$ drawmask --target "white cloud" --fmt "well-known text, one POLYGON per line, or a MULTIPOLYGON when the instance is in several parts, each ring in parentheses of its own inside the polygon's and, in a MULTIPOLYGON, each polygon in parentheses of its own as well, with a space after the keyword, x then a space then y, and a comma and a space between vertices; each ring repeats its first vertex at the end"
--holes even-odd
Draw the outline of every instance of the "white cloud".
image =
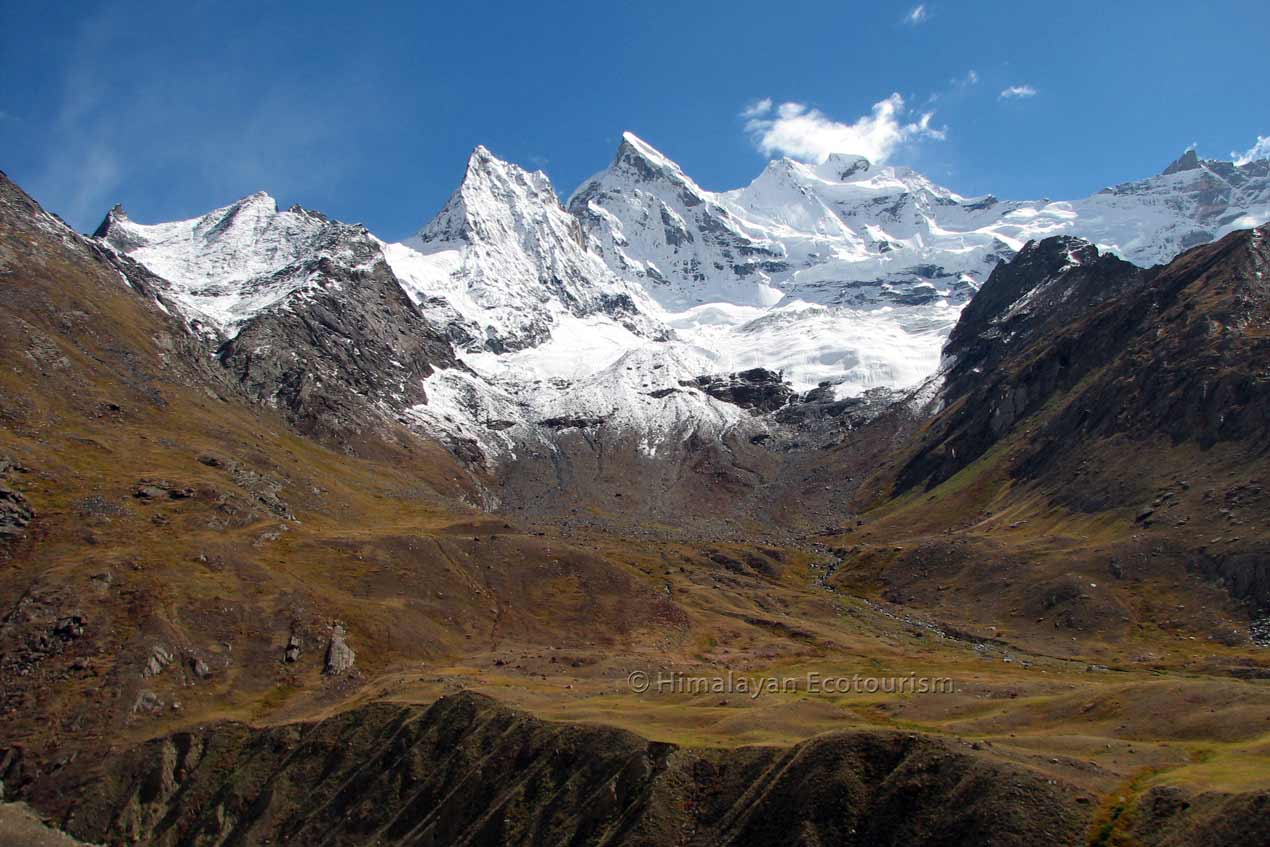
MULTIPOLYGON (((923 113, 914 120, 904 121, 908 111, 900 94, 896 93, 874 105, 870 114, 862 116, 851 123, 836 122, 817 109, 795 102, 782 103, 772 114, 770 101, 766 101, 766 107, 749 118, 746 127, 758 148, 766 155, 781 154, 796 158, 821 162, 834 152, 861 155, 876 163, 883 163, 902 145, 923 139, 943 140, 945 131, 931 127, 932 112, 923 113)), ((742 114, 754 111, 753 105, 742 114)), ((764 100, 755 105, 764 105, 764 100)))
POLYGON ((914 26, 922 23, 927 19, 927 10, 925 4, 918 4, 904 17, 904 22, 914 26))
POLYGON ((1259 135, 1256 142, 1247 150, 1243 152, 1232 151, 1231 155, 1235 164, 1241 166, 1253 161, 1270 158, 1270 137, 1259 135))
POLYGON ((763 98, 750 104, 740 113, 741 117, 748 119, 758 118, 770 112, 773 106, 773 101, 769 98, 763 98))
POLYGON ((978 84, 980 80, 978 73, 974 69, 970 69, 964 75, 950 79, 948 85, 949 90, 955 92, 963 92, 978 84))
POLYGON ((974 69, 970 69, 962 76, 950 78, 944 90, 930 93, 926 99, 925 104, 929 105, 938 102, 946 96, 951 95, 965 95, 980 82, 979 74, 974 69))
POLYGON ((1001 91, 999 96, 1003 99, 1016 99, 1029 98, 1035 96, 1038 92, 1033 86, 1025 84, 1010 86, 1001 91))

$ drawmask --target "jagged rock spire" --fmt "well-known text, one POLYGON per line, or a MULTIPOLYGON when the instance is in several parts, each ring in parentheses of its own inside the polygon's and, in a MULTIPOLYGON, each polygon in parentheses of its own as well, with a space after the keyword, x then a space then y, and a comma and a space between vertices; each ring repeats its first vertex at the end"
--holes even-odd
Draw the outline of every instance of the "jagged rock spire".
POLYGON ((1166 168, 1161 174, 1165 176, 1184 171, 1196 169, 1200 167, 1200 161, 1194 148, 1189 148, 1177 159, 1166 168))

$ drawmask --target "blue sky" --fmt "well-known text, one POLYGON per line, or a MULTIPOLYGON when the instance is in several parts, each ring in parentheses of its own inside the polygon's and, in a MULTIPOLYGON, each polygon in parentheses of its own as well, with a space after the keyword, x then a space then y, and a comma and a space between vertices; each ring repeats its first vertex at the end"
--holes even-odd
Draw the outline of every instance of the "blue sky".
POLYGON ((770 154, 817 158, 830 148, 853 144, 897 164, 911 165, 961 193, 1027 198, 1084 196, 1108 184, 1155 173, 1193 142, 1203 156, 1228 158, 1270 134, 1270 100, 1262 91, 1270 20, 1262 2, 937 2, 639 2, 517 3, 183 2, 157 12, 158 3, 0 1, 0 168, 79 229, 91 229, 114 201, 142 223, 190 217, 263 188, 285 206, 297 202, 395 239, 412 232, 434 215, 457 184, 470 148, 481 142, 505 159, 547 171, 562 196, 610 161, 623 128, 634 131, 675 159, 707 189, 737 188, 755 177, 770 154))

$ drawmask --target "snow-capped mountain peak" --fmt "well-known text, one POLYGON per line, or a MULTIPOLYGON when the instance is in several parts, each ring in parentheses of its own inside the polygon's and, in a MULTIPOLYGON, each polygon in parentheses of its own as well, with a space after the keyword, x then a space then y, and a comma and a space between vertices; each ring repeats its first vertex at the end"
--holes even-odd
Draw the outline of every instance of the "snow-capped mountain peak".
POLYGON ((414 237, 385 247, 387 258, 409 294, 416 301, 444 311, 439 317, 460 327, 453 337, 464 350, 510 351, 538 345, 549 338, 561 315, 607 315, 638 334, 657 335, 664 331, 642 306, 651 306, 641 289, 617 277, 589 247, 578 221, 563 208, 548 178, 540 171, 531 172, 497 157, 482 146, 472 152, 462 181, 439 214, 414 237))
POLYGON ((849 154, 834 153, 829 155, 825 161, 816 166, 815 172, 823 178, 841 182, 854 178, 863 178, 869 171, 872 166, 870 161, 865 157, 849 154))
POLYGON ((412 241, 421 244, 461 241, 472 243, 488 242, 517 237, 526 230, 525 224, 531 221, 541 225, 560 204, 548 178, 540 171, 531 172, 497 158, 485 146, 477 146, 470 155, 462 181, 440 213, 425 226, 412 241))
POLYGON ((116 205, 94 234, 117 251, 127 254, 172 284, 171 295, 191 313, 191 317, 226 335, 233 335, 245 321, 309 283, 304 266, 319 256, 352 268, 374 262, 378 252, 364 227, 333 222, 324 215, 295 206, 280 212, 274 199, 262 190, 194 219, 151 225, 135 223, 116 205))
POLYGON ((612 269, 644 289, 665 307, 677 309, 718 301, 755 305, 775 303, 780 297, 766 286, 764 266, 782 261, 782 246, 759 233, 751 233, 735 216, 723 198, 698 186, 677 164, 632 133, 625 133, 612 165, 585 182, 570 199, 569 206, 612 269))
POLYGON ((651 182, 661 180, 680 186, 695 194, 704 193, 691 178, 686 175, 679 165, 632 132, 627 131, 622 134, 622 139, 612 165, 612 169, 632 177, 636 181, 651 182))

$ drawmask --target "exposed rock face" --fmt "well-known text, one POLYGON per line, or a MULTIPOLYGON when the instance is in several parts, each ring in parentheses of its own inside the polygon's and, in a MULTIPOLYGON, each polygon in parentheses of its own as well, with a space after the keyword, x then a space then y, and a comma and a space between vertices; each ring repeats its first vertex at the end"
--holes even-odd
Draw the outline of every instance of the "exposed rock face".
POLYGON ((1264 613, 1270 610, 1270 551, 1262 544, 1256 544, 1257 549, 1224 551, 1216 550, 1206 550, 1195 555, 1188 564, 1190 569, 1210 579, 1217 579, 1227 586, 1232 596, 1245 601, 1255 610, 1264 613))
POLYGON ((337 624, 333 629, 327 649, 325 659, 324 673, 331 676, 337 676, 343 674, 352 669, 355 661, 356 654, 346 642, 346 634, 343 626, 337 624))
POLYGON ((19 687, 12 682, 18 678, 39 679, 45 683, 57 680, 56 659, 76 649, 76 642, 89 639, 88 617, 75 606, 76 598, 63 586, 49 584, 32 586, 19 597, 14 598, 0 620, 0 678, 9 684, 0 685, 0 709, 12 709, 19 701, 19 687))
POLYGON ((780 423, 792 424, 804 429, 813 428, 818 424, 833 423, 837 429, 854 429, 873 420, 904 398, 904 393, 885 388, 870 389, 858 396, 839 398, 835 397, 832 384, 824 384, 815 389, 793 398, 789 404, 778 411, 775 417, 780 423))
POLYGON ((1007 356, 1080 318, 1095 307, 1143 283, 1143 271, 1111 254, 1101 254, 1093 245, 1081 239, 1061 236, 1030 243, 1011 261, 998 267, 973 300, 965 307, 949 338, 943 354, 952 364, 945 372, 944 400, 953 403, 983 380, 981 375, 995 373, 1007 356))
POLYGON ((1054 445, 1122 434, 1136 440, 1158 434, 1207 446, 1223 441, 1246 441, 1255 446, 1265 445, 1265 421, 1270 418, 1270 387, 1262 376, 1270 342, 1260 329, 1270 317, 1270 289, 1265 280, 1270 267, 1270 226, 1230 234, 1218 242, 1186 252, 1167 265, 1147 272, 1143 286, 1129 288, 1117 301, 1095 309, 1057 341, 1074 345, 1083 363, 1102 353, 1102 364, 1111 363, 1045 428, 1028 466, 1032 473, 1056 457, 1054 445), (1079 331, 1079 346, 1070 340, 1079 331))
POLYGON ((1255 329, 1270 313, 1263 269, 1270 267, 1267 227, 1232 234, 1221 241, 1183 254, 1170 264, 1146 271, 1098 251, 1084 241, 1059 237, 1028 245, 1014 262, 998 268, 962 316, 946 347, 945 408, 899 476, 897 491, 922 483, 936 485, 978 457, 1058 395, 1063 399, 1015 467, 1017 473, 1033 477, 1057 463, 1074 447, 1120 434, 1138 440, 1158 435, 1208 446, 1222 440, 1263 439, 1270 394, 1258 374, 1270 345, 1255 329))
POLYGON ((284 652, 283 660, 287 663, 294 663, 298 661, 301 655, 301 642, 298 636, 294 633, 289 636, 284 652))
POLYGON ((141 676, 148 678, 156 676, 163 672, 173 661, 173 655, 163 644, 157 644, 152 647, 141 676))
POLYGON ((374 705, 313 724, 254 730, 240 724, 225 724, 150 742, 105 762, 100 772, 73 789, 78 798, 63 816, 71 833, 87 841, 139 841, 157 847, 197 842, 204 834, 242 845, 326 843, 400 845, 476 843, 492 845, 557 844, 665 845, 690 837, 699 844, 1032 845, 1078 843, 1090 812, 1074 801, 1078 790, 1018 766, 933 738, 886 732, 850 732, 820 736, 793 748, 691 749, 647 741, 624 731, 543 723, 478 695, 464 694, 442 699, 429 708, 374 705))
POLYGON ((204 680, 210 679, 213 675, 211 669, 203 659, 198 657, 191 657, 189 661, 190 671, 197 679, 204 680))
POLYGON ((164 702, 160 696, 151 690, 143 689, 138 694, 133 704, 132 710, 134 714, 147 715, 153 715, 162 711, 164 702))
POLYGON ((1192 148, 1187 150, 1176 160, 1167 167, 1162 173, 1163 177, 1184 171, 1197 169, 1201 166, 1196 150, 1192 148))
POLYGON ((0 456, 0 545, 16 540, 25 534, 25 530, 35 516, 34 511, 21 492, 9 486, 5 480, 7 474, 15 468, 14 462, 0 456))
POLYGON ((710 396, 745 409, 750 409, 762 412, 773 412, 785 406, 794 395, 792 388, 782 380, 781 375, 764 368, 754 368, 749 370, 730 374, 701 376, 681 384, 698 388, 710 396))
POLYGON ((379 419, 376 408, 394 412, 427 401, 422 382, 435 368, 457 366, 451 346, 401 289, 388 266, 380 259, 368 268, 352 268, 323 258, 308 262, 295 270, 311 280, 309 287, 250 319, 218 352, 218 358, 253 397, 284 410, 301 432, 338 437, 360 431, 379 419))

